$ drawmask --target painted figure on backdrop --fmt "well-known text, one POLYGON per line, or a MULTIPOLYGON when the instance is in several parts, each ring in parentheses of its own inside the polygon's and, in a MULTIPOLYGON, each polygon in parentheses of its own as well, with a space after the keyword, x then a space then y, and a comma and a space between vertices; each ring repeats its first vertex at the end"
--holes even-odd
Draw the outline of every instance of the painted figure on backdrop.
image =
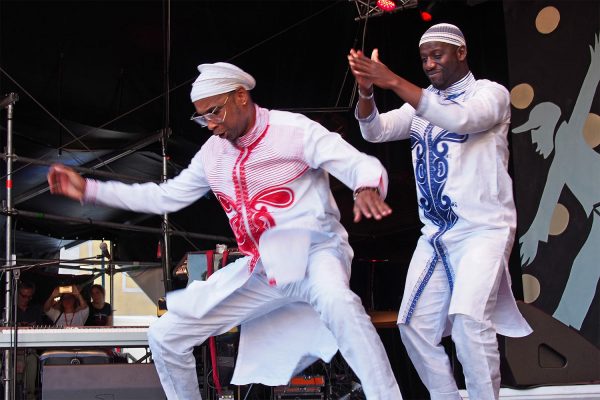
POLYGON ((590 111, 600 79, 600 36, 596 36, 594 46, 590 46, 591 62, 569 120, 558 124, 561 116, 561 109, 553 102, 545 102, 535 105, 530 112, 528 121, 511 131, 516 134, 531 132, 532 143, 536 144, 538 153, 546 159, 554 153, 536 215, 525 234, 519 238, 521 259, 524 268, 533 262, 538 253, 539 242, 547 242, 553 214, 563 189, 567 186, 584 209, 587 216, 592 218, 592 226, 587 238, 573 262, 567 283, 558 306, 553 315, 558 320, 577 329, 581 327, 595 295, 598 282, 600 278, 600 269, 597 264, 600 256, 600 186, 597 179, 588 178, 600 174, 600 156, 586 141, 583 134, 586 122, 590 116, 590 111))

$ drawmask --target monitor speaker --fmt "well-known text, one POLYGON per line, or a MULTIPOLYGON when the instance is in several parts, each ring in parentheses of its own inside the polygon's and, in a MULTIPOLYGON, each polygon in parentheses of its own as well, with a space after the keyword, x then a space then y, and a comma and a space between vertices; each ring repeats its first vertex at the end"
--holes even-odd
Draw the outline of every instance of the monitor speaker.
POLYGON ((519 301, 517 304, 522 314, 533 329, 533 333, 525 337, 519 338, 511 338, 507 337, 499 341, 501 353, 502 384, 506 386, 519 387, 581 383, 600 382, 600 350, 589 342, 574 329, 565 325, 551 316, 529 304, 519 301))
POLYGON ((42 370, 42 400, 93 400, 104 399, 137 400, 141 399, 148 400, 164 400, 166 396, 161 386, 157 373, 153 364, 82 364, 78 365, 43 365, 42 370))

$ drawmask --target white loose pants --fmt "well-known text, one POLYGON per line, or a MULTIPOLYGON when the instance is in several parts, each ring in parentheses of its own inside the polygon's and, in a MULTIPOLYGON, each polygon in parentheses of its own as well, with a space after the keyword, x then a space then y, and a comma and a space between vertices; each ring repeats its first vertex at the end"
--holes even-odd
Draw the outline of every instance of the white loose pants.
MULTIPOLYGON (((301 281, 279 287, 270 287, 264 275, 254 272, 245 284, 205 314, 197 318, 181 318, 175 313, 167 312, 149 328, 149 343, 162 385, 169 400, 199 400, 200 396, 193 354, 193 347, 201 344, 209 337, 216 333, 225 331, 289 303, 300 301, 306 302, 313 306, 336 339, 341 353, 360 380, 368 400, 396 400, 402 398, 384 348, 377 333, 363 307, 359 298, 349 288, 346 269, 342 262, 328 250, 311 253, 306 277, 301 281)), ((203 298, 210 298, 211 293, 190 290, 185 296, 196 297, 190 303, 203 298)))
POLYGON ((500 380, 498 344, 495 330, 489 318, 496 304, 497 290, 493 290, 487 303, 483 321, 478 321, 464 314, 448 315, 450 300, 450 290, 444 266, 438 263, 417 304, 409 324, 399 324, 402 341, 421 379, 428 390, 432 400, 461 400, 449 360, 441 341, 445 326, 448 322, 452 325, 451 334, 456 348, 457 356, 463 368, 467 390, 471 399, 484 400, 495 400, 499 399, 500 380))

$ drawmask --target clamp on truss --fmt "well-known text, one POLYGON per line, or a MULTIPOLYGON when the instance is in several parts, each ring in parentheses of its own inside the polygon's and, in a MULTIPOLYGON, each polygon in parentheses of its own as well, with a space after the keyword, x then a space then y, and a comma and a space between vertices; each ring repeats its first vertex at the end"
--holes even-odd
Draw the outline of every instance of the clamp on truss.
POLYGON ((363 0, 349 0, 350 2, 354 2, 358 12, 358 17, 355 18, 355 21, 376 17, 380 16, 385 13, 392 13, 412 8, 417 8, 418 4, 418 0, 395 0, 396 5, 395 8, 389 11, 384 11, 377 6, 377 1, 363 0))

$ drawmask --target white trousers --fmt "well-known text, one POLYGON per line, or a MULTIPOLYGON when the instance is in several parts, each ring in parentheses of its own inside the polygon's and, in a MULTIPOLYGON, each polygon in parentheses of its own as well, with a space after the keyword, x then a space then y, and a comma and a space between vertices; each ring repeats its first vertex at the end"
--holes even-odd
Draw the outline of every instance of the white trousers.
MULTIPOLYGON (((291 302, 303 301, 312 305, 335 337, 342 355, 360 380, 368 400, 396 400, 402 398, 384 348, 378 335, 363 307, 359 298, 349 289, 347 273, 342 262, 329 251, 322 251, 311 254, 306 279, 281 287, 271 287, 263 275, 254 273, 246 283, 202 317, 184 319, 173 313, 167 312, 150 327, 148 337, 155 365, 168 400, 199 400, 200 396, 193 353, 193 347, 201 344, 215 333, 232 328, 291 302)), ((210 298, 211 293, 191 290, 187 295, 202 298, 210 298)))
POLYGON ((493 290, 486 304, 484 320, 478 321, 464 314, 448 315, 450 300, 450 291, 446 273, 442 265, 438 263, 417 304, 409 324, 399 324, 402 341, 421 379, 428 390, 432 400, 461 400, 453 374, 449 359, 441 343, 444 327, 447 323, 451 323, 451 336, 456 348, 457 356, 463 368, 467 390, 471 399, 484 400, 498 400, 500 385, 499 354, 496 332, 490 320, 497 298, 497 290, 493 290))

